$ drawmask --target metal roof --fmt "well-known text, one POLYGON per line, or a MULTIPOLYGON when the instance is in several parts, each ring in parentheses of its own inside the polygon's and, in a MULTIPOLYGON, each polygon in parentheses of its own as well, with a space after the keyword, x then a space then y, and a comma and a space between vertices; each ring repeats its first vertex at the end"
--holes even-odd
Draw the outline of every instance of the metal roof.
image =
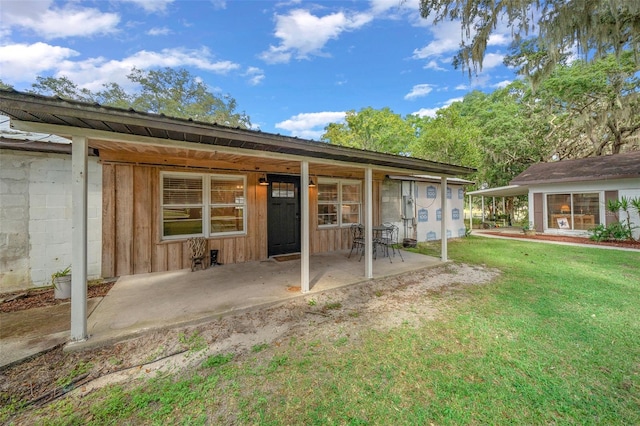
POLYGON ((472 168, 395 155, 380 153, 333 145, 327 143, 220 125, 168 117, 161 115, 92 104, 7 90, 0 90, 0 113, 4 114, 19 122, 41 124, 52 133, 63 136, 82 130, 99 131, 117 138, 117 134, 172 142, 187 143, 195 148, 202 145, 229 147, 247 153, 257 151, 358 164, 392 168, 420 173, 430 173, 448 176, 467 175, 474 172, 472 168))

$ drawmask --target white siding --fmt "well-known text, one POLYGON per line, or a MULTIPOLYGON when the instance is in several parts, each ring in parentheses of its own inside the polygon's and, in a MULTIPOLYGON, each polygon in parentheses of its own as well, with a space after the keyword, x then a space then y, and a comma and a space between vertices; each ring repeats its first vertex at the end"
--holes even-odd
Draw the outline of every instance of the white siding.
MULTIPOLYGON (((640 239, 640 216, 634 208, 629 208, 630 218, 631 225, 636 227, 633 231, 633 235, 636 240, 640 239)), ((634 189, 625 189, 619 191, 619 199, 626 197, 627 199, 640 198, 640 184, 639 187, 634 189)), ((626 218, 624 213, 620 212, 619 216, 621 219, 626 218)))

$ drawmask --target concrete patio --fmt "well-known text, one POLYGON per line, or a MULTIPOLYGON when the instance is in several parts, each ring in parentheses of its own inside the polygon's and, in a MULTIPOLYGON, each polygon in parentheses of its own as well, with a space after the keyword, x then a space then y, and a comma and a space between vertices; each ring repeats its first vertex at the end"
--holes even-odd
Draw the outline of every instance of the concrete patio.
MULTIPOLYGON (((364 260, 359 262, 359 255, 355 254, 348 258, 349 250, 311 255, 310 263, 311 291, 303 295, 299 290, 300 274, 300 260, 250 262, 239 264, 221 265, 193 272, 185 270, 121 277, 108 294, 90 313, 88 319, 89 340, 66 345, 69 350, 92 348, 131 338, 151 330, 202 323, 213 320, 222 316, 260 308, 298 297, 308 297, 316 293, 364 281, 364 260)), ((440 264, 440 259, 403 251, 404 263, 399 256, 374 260, 374 278, 381 278, 440 264)))

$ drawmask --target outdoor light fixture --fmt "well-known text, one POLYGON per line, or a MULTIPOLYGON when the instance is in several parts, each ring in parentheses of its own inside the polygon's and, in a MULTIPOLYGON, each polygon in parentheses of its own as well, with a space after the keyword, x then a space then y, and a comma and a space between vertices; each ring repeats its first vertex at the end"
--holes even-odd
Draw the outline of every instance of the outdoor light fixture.
POLYGON ((316 185, 312 178, 309 179, 309 185, 307 186, 314 188, 312 187, 316 187, 316 185))
POLYGON ((267 180, 266 175, 262 175, 259 179, 258 183, 259 183, 260 186, 268 186, 269 184, 267 180))

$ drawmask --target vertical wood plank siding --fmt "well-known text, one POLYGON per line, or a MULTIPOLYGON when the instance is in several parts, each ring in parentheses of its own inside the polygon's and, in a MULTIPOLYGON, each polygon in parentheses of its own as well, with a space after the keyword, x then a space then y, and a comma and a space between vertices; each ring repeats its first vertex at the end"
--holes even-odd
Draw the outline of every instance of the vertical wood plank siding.
MULTIPOLYGON (((160 180, 160 171, 172 169, 153 166, 104 162, 103 167, 103 238, 102 275, 106 277, 183 269, 191 267, 186 240, 161 241, 160 180)), ((247 234, 240 236, 208 237, 208 250, 217 249, 219 253, 218 261, 223 264, 237 263, 267 259, 267 187, 258 185, 259 173, 244 173, 247 177, 247 234)), ((317 188, 310 188, 310 247, 311 253, 348 249, 351 243, 349 227, 317 229, 317 188)), ((379 199, 381 183, 374 181, 374 200, 379 199)), ((380 214, 377 204, 374 208, 374 223, 378 222, 380 214)), ((205 173, 230 173, 212 170, 205 173)), ((201 169, 193 173, 203 173, 201 169)))

